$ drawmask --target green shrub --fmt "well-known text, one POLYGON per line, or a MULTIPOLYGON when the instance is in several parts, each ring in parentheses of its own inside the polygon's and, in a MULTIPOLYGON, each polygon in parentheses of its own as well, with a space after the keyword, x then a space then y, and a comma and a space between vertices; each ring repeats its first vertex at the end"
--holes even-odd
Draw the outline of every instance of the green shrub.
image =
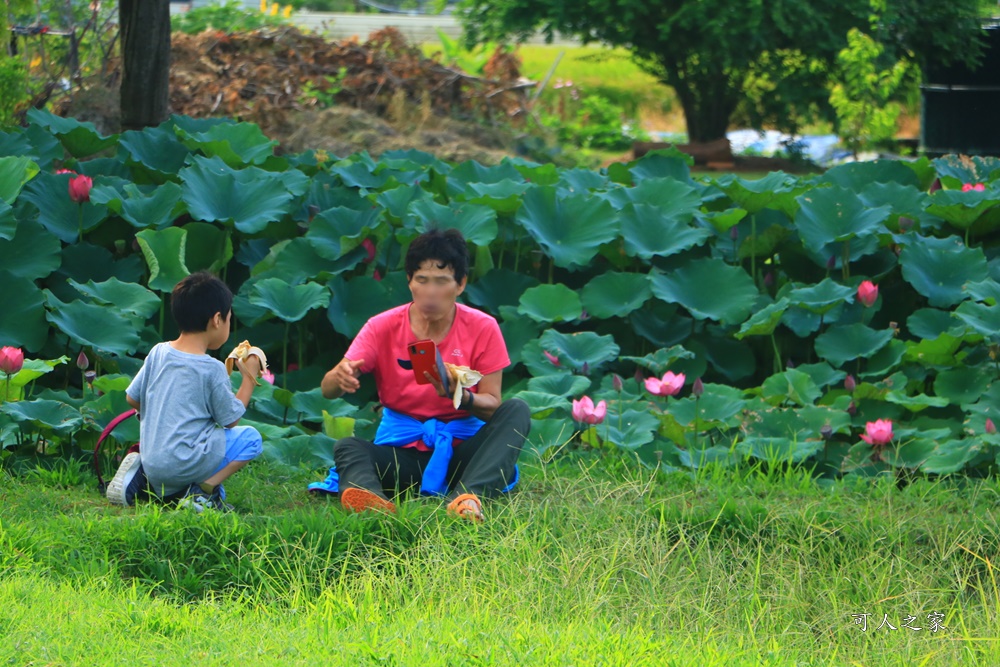
POLYGON ((17 114, 21 111, 29 98, 28 89, 28 75, 26 67, 19 59, 0 55, 0 126, 11 125, 15 123, 17 114))
POLYGON ((172 30, 191 34, 197 34, 210 29, 231 32, 252 30, 267 26, 287 24, 288 19, 280 12, 276 15, 246 8, 244 4, 236 0, 226 0, 225 2, 199 7, 172 17, 172 30))

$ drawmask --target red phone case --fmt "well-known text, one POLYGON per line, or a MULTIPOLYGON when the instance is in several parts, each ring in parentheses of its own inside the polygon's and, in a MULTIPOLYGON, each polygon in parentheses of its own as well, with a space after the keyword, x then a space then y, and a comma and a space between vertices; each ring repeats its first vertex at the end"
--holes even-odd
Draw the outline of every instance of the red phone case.
POLYGON ((437 369, 436 358, 436 347, 432 340, 427 339, 414 342, 408 345, 409 356, 417 384, 429 384, 429 380, 424 375, 425 371, 429 373, 435 378, 440 380, 437 369))

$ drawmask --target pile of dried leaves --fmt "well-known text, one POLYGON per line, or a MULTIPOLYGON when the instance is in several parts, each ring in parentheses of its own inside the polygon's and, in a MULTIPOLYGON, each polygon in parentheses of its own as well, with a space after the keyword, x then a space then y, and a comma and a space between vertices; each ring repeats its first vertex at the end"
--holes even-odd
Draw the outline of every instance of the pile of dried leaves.
POLYGON ((197 35, 173 34, 170 79, 172 112, 197 117, 223 115, 257 123, 267 135, 282 134, 292 112, 313 109, 333 100, 337 106, 358 108, 381 117, 392 116, 392 105, 416 106, 437 116, 508 120, 525 115, 527 92, 534 84, 519 77, 517 57, 498 51, 485 69, 484 77, 477 77, 448 67, 424 56, 419 48, 408 43, 400 32, 390 27, 371 34, 364 44, 356 40, 333 42, 290 26, 231 34, 210 31, 197 35))

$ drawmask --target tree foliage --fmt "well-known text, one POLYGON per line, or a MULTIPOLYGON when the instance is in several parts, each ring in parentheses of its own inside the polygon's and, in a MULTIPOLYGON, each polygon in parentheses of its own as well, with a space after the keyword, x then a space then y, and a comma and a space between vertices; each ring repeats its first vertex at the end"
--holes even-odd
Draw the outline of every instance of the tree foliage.
MULTIPOLYGON (((557 32, 596 42, 629 48, 638 62, 665 83, 675 89, 683 107, 691 141, 708 141, 724 137, 731 116, 749 91, 757 90, 761 108, 755 112, 760 120, 781 115, 781 109, 803 112, 828 105, 828 66, 847 45, 847 33, 853 28, 867 28, 874 10, 870 0, 661 0, 464 0, 461 11, 465 21, 467 40, 471 45, 489 39, 524 39, 538 29, 550 37, 557 32)), ((981 48, 978 32, 981 0, 957 0, 945 3, 920 0, 877 0, 883 28, 877 36, 888 54, 907 55, 918 63, 931 56, 940 61, 975 60, 981 48)))

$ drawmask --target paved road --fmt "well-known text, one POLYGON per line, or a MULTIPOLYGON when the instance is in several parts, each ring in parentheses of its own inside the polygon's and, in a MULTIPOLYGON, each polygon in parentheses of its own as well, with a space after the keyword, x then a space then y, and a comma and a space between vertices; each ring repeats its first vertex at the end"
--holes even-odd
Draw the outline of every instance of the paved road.
MULTIPOLYGON (((436 28, 454 38, 462 37, 462 29, 457 17, 443 15, 421 16, 394 14, 350 14, 297 12, 292 17, 294 23, 302 27, 324 33, 335 39, 342 39, 357 35, 364 40, 371 32, 390 26, 398 28, 410 41, 418 43, 439 40, 436 28)), ((553 44, 561 46, 574 46, 580 43, 576 40, 563 38, 554 40, 553 44)), ((538 35, 528 44, 544 44, 544 36, 538 35)))

